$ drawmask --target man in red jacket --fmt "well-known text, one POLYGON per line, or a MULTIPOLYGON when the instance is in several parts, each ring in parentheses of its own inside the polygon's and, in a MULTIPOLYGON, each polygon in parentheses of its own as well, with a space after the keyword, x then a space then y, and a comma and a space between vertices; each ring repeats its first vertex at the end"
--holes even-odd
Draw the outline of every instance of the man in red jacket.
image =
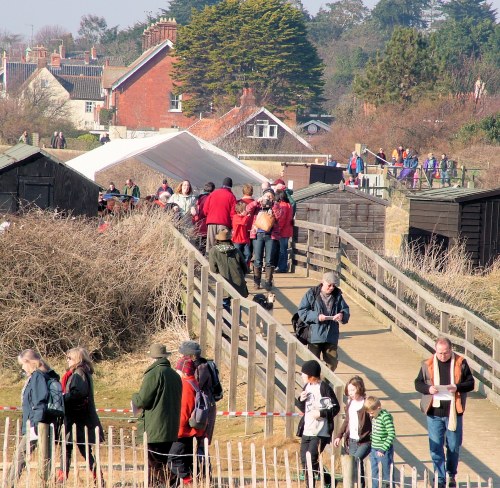
POLYGON ((222 187, 212 192, 205 201, 203 210, 206 216, 207 232, 207 237, 206 254, 216 242, 215 235, 224 229, 230 230, 232 227, 231 221, 235 211, 236 198, 232 192, 232 178, 226 177, 223 181, 222 187))

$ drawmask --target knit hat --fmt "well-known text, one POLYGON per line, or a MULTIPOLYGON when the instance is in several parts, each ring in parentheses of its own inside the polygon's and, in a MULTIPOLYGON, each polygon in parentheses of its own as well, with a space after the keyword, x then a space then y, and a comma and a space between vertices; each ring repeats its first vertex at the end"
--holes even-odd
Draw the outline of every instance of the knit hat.
POLYGON ((270 194, 275 195, 275 191, 273 189, 269 188, 269 189, 264 190, 263 195, 265 195, 267 193, 272 193, 270 194))
POLYGON ((273 182, 275 183, 272 183, 273 186, 278 185, 285 185, 285 183, 283 179, 278 179, 273 182))
POLYGON ((232 178, 228 177, 224 178, 222 185, 226 187, 232 188, 233 184, 232 178))
POLYGON ((192 359, 186 356, 182 356, 177 362, 176 366, 176 370, 180 371, 187 375, 188 376, 193 376, 195 372, 195 367, 194 363, 192 359))
POLYGON ((199 357, 201 354, 201 349, 200 344, 195 341, 189 340, 190 341, 186 341, 182 342, 179 348, 179 353, 180 353, 184 356, 189 356, 194 355, 199 357))
POLYGON ((318 378, 321 374, 321 367, 319 363, 315 360, 311 360, 304 362, 302 366, 301 372, 309 376, 318 378))

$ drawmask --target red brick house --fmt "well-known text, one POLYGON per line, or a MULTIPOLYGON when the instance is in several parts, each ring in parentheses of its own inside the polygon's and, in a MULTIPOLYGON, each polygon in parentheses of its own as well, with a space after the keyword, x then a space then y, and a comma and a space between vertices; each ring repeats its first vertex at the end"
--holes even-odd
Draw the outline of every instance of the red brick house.
POLYGON ((304 152, 310 152, 313 148, 308 142, 289 127, 286 123, 264 107, 256 105, 256 100, 252 88, 244 88, 240 101, 240 106, 234 108, 218 118, 208 118, 198 120, 188 128, 189 132, 209 142, 234 155, 244 152, 259 153, 304 152))
POLYGON ((177 33, 177 24, 175 19, 162 19, 144 31, 143 38, 143 54, 128 67, 104 67, 103 80, 103 87, 105 94, 105 108, 114 110, 112 124, 134 130, 158 130, 162 128, 187 128, 195 119, 187 117, 182 113, 182 96, 176 96, 173 92, 174 84, 171 76, 174 59, 172 52, 177 33))

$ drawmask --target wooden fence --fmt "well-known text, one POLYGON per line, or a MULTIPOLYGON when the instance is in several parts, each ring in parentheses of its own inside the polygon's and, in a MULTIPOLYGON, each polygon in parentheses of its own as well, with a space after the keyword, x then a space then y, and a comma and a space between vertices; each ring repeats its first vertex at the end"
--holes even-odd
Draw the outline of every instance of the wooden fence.
MULTIPOLYGON (((247 486, 268 488, 306 488, 315 484, 316 488, 332 488, 332 480, 343 481, 343 488, 351 488, 356 484, 361 487, 361 472, 355 469, 351 456, 337 456, 327 450, 320 457, 320 469, 315 474, 312 469, 310 454, 307 455, 307 470, 303 470, 297 445, 287 449, 258 447, 253 443, 219 443, 216 439, 211 447, 205 439, 202 455, 193 454, 193 488, 231 488, 247 486), (210 466, 210 470, 203 469, 203 465, 210 466)), ((137 445, 134 430, 128 431, 121 429, 117 432, 109 426, 106 443, 92 445, 85 443, 85 452, 92 448, 97 468, 95 479, 78 452, 77 446, 73 442, 72 461, 67 477, 56 484, 56 470, 64 467, 59 463, 60 456, 65 454, 66 445, 55 442, 52 425, 39 424, 39 438, 36 450, 27 449, 26 466, 20 478, 14 481, 14 488, 68 487, 75 488, 102 486, 113 487, 153 487, 149 475, 147 443, 137 445)), ((403 464, 391 467, 389 485, 399 488, 432 488, 433 474, 426 470, 420 473, 415 469, 403 464)), ((22 439, 19 419, 12 434, 8 417, 3 428, 1 475, 2 487, 8 487, 8 475, 11 464, 16 468, 15 449, 22 439)), ((493 479, 484 480, 466 475, 456 480, 462 488, 493 488, 493 479)), ((370 468, 365 460, 365 479, 367 488, 371 488, 370 468)), ((196 440, 192 452, 197 453, 196 440)), ((383 483, 379 475, 379 487, 383 483)), ((99 439, 98 431, 95 439, 99 439)))
POLYGON ((296 267, 303 268, 306 276, 320 276, 326 270, 336 270, 342 273, 342 290, 352 299, 358 302, 381 322, 392 327, 392 331, 405 340, 414 348, 422 352, 433 351, 437 336, 444 336, 449 338, 457 351, 464 355, 473 373, 479 381, 479 390, 495 403, 500 406, 500 331, 464 308, 444 302, 422 287, 391 264, 341 229, 305 221, 295 221, 296 227, 307 231, 307 243, 293 243, 293 260, 296 267))

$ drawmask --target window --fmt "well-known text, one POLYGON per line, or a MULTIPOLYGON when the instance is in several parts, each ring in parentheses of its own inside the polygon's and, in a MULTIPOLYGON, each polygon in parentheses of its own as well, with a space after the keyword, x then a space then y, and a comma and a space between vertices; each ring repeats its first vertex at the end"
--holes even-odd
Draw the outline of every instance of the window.
POLYGON ((40 87, 46 89, 44 88, 49 88, 49 80, 47 79, 43 79, 43 77, 40 81, 40 87))
POLYGON ((256 120, 254 124, 248 124, 246 127, 246 133, 247 137, 252 138, 266 138, 273 139, 277 138, 278 127, 277 124, 270 124, 268 120, 256 120))
POLYGON ((93 113, 96 103, 91 101, 86 101, 85 104, 85 113, 93 113))
POLYGON ((182 94, 180 95, 175 95, 174 93, 170 93, 170 106, 169 111, 172 112, 182 112, 182 94))

